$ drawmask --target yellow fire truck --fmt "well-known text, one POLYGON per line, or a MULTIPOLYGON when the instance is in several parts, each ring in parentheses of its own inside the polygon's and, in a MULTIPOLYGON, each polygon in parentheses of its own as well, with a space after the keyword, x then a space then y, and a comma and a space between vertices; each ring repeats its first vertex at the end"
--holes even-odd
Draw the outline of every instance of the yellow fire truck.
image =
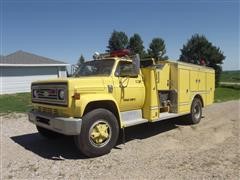
POLYGON ((48 138, 55 138, 62 134, 67 135, 73 135, 75 140, 75 144, 83 154, 89 157, 99 156, 110 152, 116 143, 121 129, 143 123, 154 122, 179 116, 188 114, 189 119, 193 125, 200 122, 202 115, 202 108, 213 103, 215 87, 215 73, 213 69, 207 67, 180 62, 162 61, 156 63, 153 59, 140 60, 138 55, 131 57, 122 52, 108 55, 101 55, 95 56, 95 60, 85 62, 71 78, 42 81, 33 82, 31 86, 33 108, 29 113, 29 121, 35 124, 39 133, 48 138))

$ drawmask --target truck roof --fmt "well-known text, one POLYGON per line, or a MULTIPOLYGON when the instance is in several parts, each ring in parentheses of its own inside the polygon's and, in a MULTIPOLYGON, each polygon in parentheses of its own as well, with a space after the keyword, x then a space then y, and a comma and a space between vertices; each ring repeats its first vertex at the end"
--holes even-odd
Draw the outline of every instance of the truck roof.
POLYGON ((207 66, 199 65, 191 63, 188 63, 180 61, 175 61, 167 60, 165 61, 161 61, 161 63, 169 63, 176 64, 189 67, 194 68, 199 68, 204 69, 215 70, 212 68, 207 66))

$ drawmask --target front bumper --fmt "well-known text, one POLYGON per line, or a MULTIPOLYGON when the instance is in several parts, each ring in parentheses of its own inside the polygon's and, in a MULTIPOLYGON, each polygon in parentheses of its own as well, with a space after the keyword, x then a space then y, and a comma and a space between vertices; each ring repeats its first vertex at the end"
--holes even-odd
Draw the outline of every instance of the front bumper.
POLYGON ((81 130, 82 120, 83 119, 75 118, 71 118, 57 117, 44 113, 43 113, 33 110, 28 113, 29 119, 29 121, 36 125, 53 131, 66 135, 79 135, 81 130))

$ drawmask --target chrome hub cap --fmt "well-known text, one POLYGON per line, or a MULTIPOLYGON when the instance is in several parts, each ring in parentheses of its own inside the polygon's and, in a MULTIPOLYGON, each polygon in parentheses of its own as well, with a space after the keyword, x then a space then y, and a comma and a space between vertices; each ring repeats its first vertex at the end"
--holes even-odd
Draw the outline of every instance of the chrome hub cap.
POLYGON ((92 145, 96 147, 102 147, 104 146, 110 141, 111 135, 112 134, 110 125, 105 121, 104 120, 100 120, 96 122, 91 126, 89 133, 89 138, 92 145))

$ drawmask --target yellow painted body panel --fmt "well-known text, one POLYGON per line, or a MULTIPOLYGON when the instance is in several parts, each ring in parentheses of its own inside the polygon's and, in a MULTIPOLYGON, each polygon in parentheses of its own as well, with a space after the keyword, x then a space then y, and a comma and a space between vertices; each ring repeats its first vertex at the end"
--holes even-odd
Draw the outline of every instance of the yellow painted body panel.
POLYGON ((190 70, 190 87, 191 91, 198 91, 198 71, 192 70, 190 70))
POLYGON ((157 92, 156 81, 156 70, 153 68, 144 68, 143 67, 142 72, 145 78, 144 79, 145 86, 146 90, 146 96, 143 108, 143 117, 144 119, 148 119, 149 121, 153 121, 159 118, 159 101, 157 92))
POLYGON ((55 105, 40 104, 34 103, 35 106, 45 107, 47 108, 58 109, 58 114, 59 114, 72 117, 81 117, 86 106, 82 106, 82 104, 85 104, 94 98, 97 100, 106 99, 111 99, 115 100, 111 94, 110 96, 107 92, 107 87, 105 86, 104 85, 107 78, 97 77, 99 78, 93 77, 89 77, 87 78, 77 78, 57 79, 45 81, 39 81, 36 83, 51 83, 62 82, 66 82, 68 87, 68 106, 66 107, 54 106, 55 105), (80 93, 81 98, 81 101, 79 100, 75 100, 71 97, 75 94, 73 93, 80 93), (81 102, 81 107, 79 103, 81 102), (87 99, 86 101, 86 97, 87 95, 87 99))
POLYGON ((206 105, 209 105, 213 103, 214 99, 215 83, 215 75, 214 73, 210 73, 207 75, 206 82, 206 90, 208 93, 207 97, 206 98, 206 105))
POLYGON ((161 70, 157 69, 156 68, 157 77, 156 75, 157 81, 157 89, 162 90, 169 90, 170 88, 170 65, 168 62, 167 64, 163 64, 163 68, 161 70))
POLYGON ((178 74, 179 78, 180 77, 178 81, 179 86, 178 88, 179 94, 178 99, 179 103, 189 103, 190 93, 189 88, 190 88, 189 84, 190 74, 189 70, 181 69, 179 69, 178 74))
POLYGON ((142 77, 140 74, 138 77, 113 77, 113 82, 114 88, 113 95, 118 103, 119 105, 120 111, 127 111, 137 109, 141 109, 144 103, 145 97, 145 88, 142 77))
MULTIPOLYGON (((170 88, 168 89, 176 91, 178 95, 177 106, 177 110, 176 112, 181 114, 184 113, 189 113, 190 111, 192 101, 195 96, 198 95, 202 98, 203 104, 204 106, 212 104, 214 100, 214 94, 215 86, 214 88, 215 81, 214 76, 215 78, 215 74, 213 69, 207 67, 190 64, 189 63, 175 62, 164 61, 160 63, 163 63, 170 64, 170 88)), ((166 90, 161 88, 157 90, 166 90)))
POLYGON ((178 80, 178 71, 177 64, 175 63, 171 63, 170 66, 170 89, 177 91, 178 91, 178 83, 179 85, 178 80))
POLYGON ((206 91, 206 74, 208 73, 204 72, 201 72, 199 69, 198 74, 199 72, 198 81, 199 84, 198 89, 200 91, 206 91))
POLYGON ((178 105, 178 112, 182 113, 189 112, 190 112, 190 104, 191 106, 190 99, 190 71, 185 69, 179 69, 178 72, 178 105))

